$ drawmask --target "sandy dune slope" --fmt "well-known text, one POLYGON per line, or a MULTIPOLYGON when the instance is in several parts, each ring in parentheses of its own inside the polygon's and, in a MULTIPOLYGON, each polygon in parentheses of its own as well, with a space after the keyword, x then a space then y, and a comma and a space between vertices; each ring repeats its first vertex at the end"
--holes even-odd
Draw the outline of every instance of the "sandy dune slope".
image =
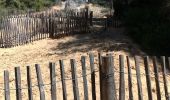
MULTIPOLYGON (((137 95, 137 91, 136 72, 132 56, 136 55, 141 57, 147 55, 139 49, 135 44, 133 44, 131 40, 122 33, 121 29, 109 29, 107 32, 91 34, 91 33, 87 34, 83 34, 71 36, 66 37, 58 39, 46 39, 38 41, 22 46, 12 48, 4 49, 0 48, 0 88, 4 87, 3 86, 3 72, 6 68, 10 73, 10 87, 13 89, 15 88, 14 71, 14 67, 20 66, 21 68, 22 83, 22 87, 27 87, 26 74, 26 66, 29 65, 31 66, 32 79, 33 85, 37 84, 37 82, 34 64, 40 64, 44 82, 45 84, 50 83, 49 76, 49 70, 48 66, 49 62, 56 62, 56 74, 57 80, 60 80, 60 71, 59 64, 58 60, 63 59, 64 61, 66 78, 71 78, 71 70, 70 63, 69 59, 76 59, 77 67, 77 71, 78 79, 80 99, 83 100, 83 79, 80 77, 82 72, 82 68, 80 62, 81 56, 87 56, 87 73, 90 73, 89 59, 88 53, 92 52, 95 56, 95 69, 98 70, 98 63, 97 54, 102 51, 104 53, 109 52, 114 55, 114 62, 116 73, 115 71, 116 79, 116 83, 117 93, 118 95, 119 83, 119 60, 118 56, 121 54, 130 56, 132 66, 132 70, 133 76, 132 78, 133 84, 134 100, 137 100, 138 96, 137 95)), ((66 83, 68 100, 73 100, 72 80, 67 80, 66 83)), ((147 95, 146 81, 145 74, 141 76, 142 81, 142 85, 144 100, 148 100, 147 95)), ((57 99, 62 100, 62 91, 61 82, 57 82, 57 99)), ((96 88, 97 100, 101 100, 99 98, 99 75, 96 71, 96 88)), ((152 89, 154 100, 156 100, 156 92, 155 81, 152 73, 152 89)), ((35 100, 39 100, 39 96, 38 87, 33 87, 33 95, 35 100)), ((88 83, 89 99, 91 100, 91 79, 89 74, 87 77, 88 83)), ((125 74, 126 100, 128 100, 128 76, 129 75, 125 74)), ((50 98, 50 85, 45 85, 45 91, 47 100, 50 98)), ((28 98, 27 90, 23 88, 22 93, 22 97, 27 100, 28 98)), ((141 59, 140 63, 141 67, 141 73, 143 74, 145 73, 143 65, 143 61, 141 59)), ((11 96, 12 100, 15 100, 15 91, 11 90, 11 96)), ((3 94, 3 90, 0 90, 0 98, 2 99, 4 98, 3 94)), ((162 96, 164 96, 163 85, 161 82, 161 90, 162 96)), ((125 62, 125 73, 127 73, 127 67, 125 62)), ((150 69, 153 74, 153 69, 152 65, 150 69)), ((162 82, 162 76, 160 76, 161 80, 162 82)), ((170 78, 168 75, 168 82, 170 78)), ((170 91, 170 85, 169 88, 170 91)))

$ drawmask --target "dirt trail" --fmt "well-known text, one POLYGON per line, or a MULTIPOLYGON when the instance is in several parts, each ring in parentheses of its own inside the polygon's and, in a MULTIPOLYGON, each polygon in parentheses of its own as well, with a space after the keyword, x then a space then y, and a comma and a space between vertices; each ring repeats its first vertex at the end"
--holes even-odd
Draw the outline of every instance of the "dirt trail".
MULTIPOLYGON (((21 66, 22 83, 22 87, 27 87, 26 78, 26 67, 24 66, 31 65, 32 78, 33 84, 37 84, 37 82, 34 65, 37 63, 41 65, 41 69, 43 76, 44 83, 50 83, 49 76, 49 71, 48 66, 49 62, 56 62, 56 74, 57 80, 60 80, 60 72, 58 60, 64 59, 65 73, 67 78, 71 77, 71 70, 69 62, 69 59, 76 59, 77 65, 77 72, 78 76, 81 76, 81 65, 80 60, 82 55, 87 56, 87 73, 90 73, 89 59, 88 55, 90 51, 95 54, 95 69, 98 70, 98 61, 97 56, 98 52, 111 52, 114 56, 114 60, 115 70, 118 72, 119 70, 119 60, 118 55, 123 54, 121 55, 126 55, 130 56, 132 67, 132 71, 133 75, 132 80, 133 80, 133 84, 134 100, 137 100, 138 97, 136 93, 137 93, 136 73, 134 63, 132 56, 136 55, 141 57, 147 55, 140 50, 138 46, 132 42, 129 38, 125 36, 122 29, 110 29, 105 32, 95 33, 83 34, 71 36, 66 37, 58 39, 46 39, 38 41, 22 46, 12 48, 4 49, 0 49, 0 83, 1 81, 0 87, 3 87, 3 71, 6 69, 10 71, 10 87, 15 89, 14 72, 14 67, 21 66)), ((67 87, 67 92, 68 100, 73 100, 72 85, 71 80, 66 81, 67 87)), ((146 81, 145 75, 141 76, 144 100, 148 100, 147 96, 146 81)), ((62 91, 61 82, 57 84, 57 96, 58 100, 62 100, 62 91)), ((83 100, 83 82, 81 77, 78 80, 79 83, 80 99, 83 100)), ((99 76, 97 71, 96 78, 97 100, 99 100, 99 76)), ((152 74, 152 89, 154 100, 156 100, 155 81, 152 74)), ((91 99, 91 81, 90 76, 87 76, 88 82, 89 98, 91 99)), ((39 99, 39 95, 37 86, 33 90, 34 99, 36 100, 39 99)), ((128 100, 128 84, 127 80, 128 77, 126 73, 125 75, 126 95, 126 99, 128 100)), ((50 99, 50 87, 46 85, 45 89, 46 93, 46 98, 50 99)), ((117 93, 119 86, 119 73, 114 73, 116 74, 116 81, 117 93)), ((27 90, 23 90, 23 96, 24 100, 28 100, 27 90)), ((141 73, 145 73, 143 65, 143 60, 140 61, 141 67, 141 73)), ((15 91, 11 89, 11 96, 13 100, 15 100, 15 91)), ((161 82, 161 90, 162 96, 164 96, 163 85, 161 82)), ((2 89, 0 91, 0 98, 4 98, 2 89)), ((125 66, 125 71, 127 74, 127 66, 125 66)), ((153 71, 153 67, 151 67, 152 73, 153 71)), ((167 78, 170 80, 170 77, 167 78)), ((161 80, 162 82, 162 75, 161 80)))

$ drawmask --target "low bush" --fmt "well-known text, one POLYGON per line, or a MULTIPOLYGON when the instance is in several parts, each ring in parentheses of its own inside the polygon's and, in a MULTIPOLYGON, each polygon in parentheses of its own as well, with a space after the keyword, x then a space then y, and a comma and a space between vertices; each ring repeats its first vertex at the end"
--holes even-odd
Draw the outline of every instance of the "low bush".
MULTIPOLYGON (((149 53, 153 55, 170 55, 170 18, 169 20, 170 16, 168 15, 167 14, 167 7, 165 10, 161 4, 159 5, 152 4, 152 3, 144 5, 145 4, 136 3, 136 5, 134 4, 131 6, 130 6, 128 10, 125 14, 124 21, 127 29, 128 35, 132 37, 137 43, 141 45, 141 47, 149 53)), ((146 1, 145 3, 147 3, 146 1)))

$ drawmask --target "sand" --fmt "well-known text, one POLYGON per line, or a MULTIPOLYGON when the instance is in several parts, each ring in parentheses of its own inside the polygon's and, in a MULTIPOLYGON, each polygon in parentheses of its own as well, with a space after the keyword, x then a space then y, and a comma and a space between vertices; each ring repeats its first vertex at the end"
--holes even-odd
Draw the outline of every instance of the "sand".
MULTIPOLYGON (((3 71, 7 69, 10 73, 10 88, 15 89, 15 78, 14 67, 21 67, 21 76, 22 88, 27 87, 26 72, 26 67, 27 65, 31 66, 32 82, 33 85, 37 85, 37 79, 36 77, 35 64, 40 64, 42 74, 43 78, 44 84, 50 84, 49 71, 49 62, 54 62, 56 65, 56 72, 57 84, 57 100, 63 100, 62 93, 62 88, 60 80, 61 79, 60 74, 59 60, 62 59, 64 60, 66 78, 71 78, 71 72, 70 59, 76 59, 76 65, 77 71, 79 92, 81 100, 84 100, 83 82, 83 78, 81 76, 82 72, 81 61, 81 56, 86 56, 87 60, 87 69, 88 91, 89 99, 92 100, 91 89, 91 83, 89 59, 89 53, 93 53, 95 57, 95 61, 96 79, 96 90, 97 100, 100 100, 99 81, 98 65, 98 61, 97 56, 98 52, 103 52, 103 56, 107 53, 112 53, 114 57, 115 75, 117 94, 118 96, 119 86, 119 55, 130 56, 131 63, 132 67, 131 68, 133 75, 132 79, 134 100, 138 99, 137 92, 138 94, 137 87, 136 76, 136 72, 133 57, 135 55, 141 57, 140 64, 140 69, 142 74, 145 74, 145 69, 144 69, 142 57, 148 54, 141 51, 139 47, 135 44, 127 37, 123 33, 122 29, 110 29, 106 32, 100 33, 79 34, 79 35, 70 36, 58 39, 45 39, 33 42, 26 45, 5 49, 0 48, 0 89, 4 88, 3 87, 3 71)), ((73 95, 72 82, 71 80, 66 80, 67 96, 68 100, 72 100, 74 99, 73 95)), ((142 85, 143 94, 144 100, 148 100, 147 94, 147 90, 146 79, 145 75, 141 75, 142 85)), ((152 92, 154 100, 156 100, 156 91, 154 75, 151 73, 152 87, 152 92)), ((51 99, 50 90, 50 85, 45 85, 44 90, 45 88, 45 95, 47 100, 51 99)), ((39 100, 39 91, 37 86, 33 87, 33 97, 35 100, 39 100)), ((125 74, 125 86, 126 100, 129 98, 128 91, 128 76, 129 75, 125 74)), ((160 75, 161 94, 163 99, 165 100, 164 95, 162 75, 160 75)), ((27 100, 28 96, 27 89, 23 89, 22 94, 23 100, 27 100)), ((11 91, 11 99, 16 100, 15 94, 15 90, 12 90, 11 91)), ((0 90, 0 99, 4 99, 4 95, 3 90, 0 90)), ((125 73, 127 73, 127 66, 125 60, 125 73)), ((150 62, 150 69, 153 74, 153 68, 150 62)), ((170 76, 167 75, 168 81, 170 80, 170 76)), ((170 83, 169 86, 169 92, 170 90, 170 83)))

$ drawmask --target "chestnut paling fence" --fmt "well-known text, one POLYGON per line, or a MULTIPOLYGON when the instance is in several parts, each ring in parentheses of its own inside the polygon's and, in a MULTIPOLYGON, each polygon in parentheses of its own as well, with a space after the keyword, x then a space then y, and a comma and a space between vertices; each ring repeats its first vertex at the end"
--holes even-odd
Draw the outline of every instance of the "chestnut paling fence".
POLYGON ((122 24, 120 20, 119 19, 115 17, 99 18, 93 17, 93 11, 89 11, 88 9, 84 9, 84 10, 78 12, 74 10, 61 11, 57 11, 53 10, 47 11, 36 12, 21 14, 23 13, 9 14, 11 13, 4 15, 6 16, 0 16, 0 48, 5 48, 14 47, 19 45, 23 45, 31 42, 47 38, 59 38, 64 36, 71 35, 78 33, 80 34, 89 32, 91 26, 98 26, 103 27, 102 30, 104 29, 104 30, 108 28, 109 27, 119 28, 122 24))
POLYGON ((88 28, 90 24, 89 24, 92 16, 91 12, 87 10, 84 10, 80 12, 69 10, 71 11, 56 11, 52 10, 50 11, 46 11, 30 13, 22 14, 21 13, 12 15, 1 16, 0 19, 0 47, 2 48, 13 47, 19 45, 27 44, 28 43, 46 38, 55 38, 62 37, 66 35, 71 35, 71 34, 88 32, 88 28))
POLYGON ((33 88, 38 87, 39 89, 40 99, 42 100, 46 100, 45 94, 45 90, 44 86, 48 85, 51 89, 50 88, 51 94, 51 100, 56 100, 57 98, 57 84, 61 83, 62 85, 63 96, 63 100, 67 100, 68 98, 67 92, 73 92, 74 100, 80 100, 79 88, 78 84, 78 79, 82 78, 83 80, 84 94, 84 100, 97 100, 96 96, 99 95, 101 100, 135 100, 134 96, 138 96, 138 99, 141 100, 149 99, 150 100, 156 100, 153 98, 157 98, 157 100, 169 100, 170 98, 169 91, 170 83, 168 83, 167 77, 169 77, 169 75, 166 70, 166 69, 170 68, 170 58, 165 59, 167 58, 163 56, 162 56, 160 61, 161 65, 158 64, 158 60, 157 57, 149 57, 152 58, 152 64, 154 68, 154 71, 151 71, 150 64, 150 60, 148 56, 144 57, 145 58, 141 60, 136 56, 134 57, 136 74, 135 72, 135 74, 130 71, 132 71, 131 66, 130 59, 127 55, 126 58, 122 55, 119 56, 119 66, 115 66, 113 62, 114 62, 114 60, 112 54, 102 55, 104 54, 99 53, 97 59, 98 57, 98 64, 97 66, 94 64, 94 60, 95 56, 91 53, 89 55, 89 60, 91 73, 86 73, 87 69, 87 57, 82 55, 81 59, 82 75, 77 75, 76 59, 71 59, 70 61, 70 65, 66 65, 71 67, 71 76, 73 77, 67 78, 65 76, 65 69, 64 62, 63 60, 59 60, 60 67, 61 79, 56 79, 56 68, 55 63, 49 63, 50 77, 50 83, 45 83, 43 79, 42 78, 43 73, 41 73, 41 69, 40 65, 36 64, 35 65, 36 74, 37 78, 37 83, 39 84, 32 83, 32 78, 30 69, 30 65, 26 67, 27 71, 27 87, 23 87, 22 84, 21 80, 22 76, 20 71, 20 67, 15 67, 15 87, 14 89, 10 88, 9 75, 9 71, 7 70, 4 71, 4 87, 1 87, 0 90, 5 92, 4 93, 5 100, 10 100, 12 99, 10 95, 11 91, 14 90, 16 91, 16 99, 19 100, 23 99, 22 96, 22 90, 27 88, 28 92, 28 96, 29 100, 33 100, 34 99, 33 94, 33 88), (96 79, 95 75, 99 72, 99 80, 100 94, 96 94, 96 79), (66 84, 66 80, 70 80, 72 81, 72 85, 73 91, 67 91, 66 84), (136 88, 138 92, 134 92, 133 88, 134 86, 133 82, 132 77, 136 77, 137 84, 137 88, 136 88), (156 83, 156 97, 153 97, 152 85, 156 83), (143 86, 142 84, 146 84, 147 92, 143 92, 142 88, 143 86), (127 83, 128 81, 128 86, 125 86, 125 75, 129 76, 128 77, 126 81, 127 83), (88 82, 87 77, 87 76, 91 76, 91 83, 88 82), (142 76, 146 78, 146 82, 144 83, 144 81, 140 79, 142 76), (145 71, 144 73, 141 73, 141 67, 144 67, 145 71), (144 61, 144 66, 140 66, 140 61, 144 61), (91 91, 89 91, 88 87, 89 85, 87 84, 91 84, 91 91), (117 84, 116 83, 116 79, 119 78, 119 83, 117 84), (119 77, 115 77, 115 74, 119 74, 119 77), (151 77, 155 79, 155 81, 151 81, 151 77), (119 68, 119 71, 115 70, 116 67, 119 68), (147 94, 147 98, 142 97, 147 94), (128 87, 128 93, 127 91, 125 92, 126 87, 127 89, 128 87), (92 97, 89 96, 89 92, 90 92, 92 97), (128 94, 128 98, 126 95, 126 92, 128 94), (129 70, 126 73, 125 70, 129 70), (162 79, 160 79, 160 76, 162 76, 162 79), (98 69, 94 68, 98 67, 98 69), (163 88, 163 92, 162 90, 161 88, 163 88), (119 87, 117 86, 119 84, 119 87), (164 92, 164 94, 161 93, 164 92), (164 87, 159 87, 162 86, 164 87))

